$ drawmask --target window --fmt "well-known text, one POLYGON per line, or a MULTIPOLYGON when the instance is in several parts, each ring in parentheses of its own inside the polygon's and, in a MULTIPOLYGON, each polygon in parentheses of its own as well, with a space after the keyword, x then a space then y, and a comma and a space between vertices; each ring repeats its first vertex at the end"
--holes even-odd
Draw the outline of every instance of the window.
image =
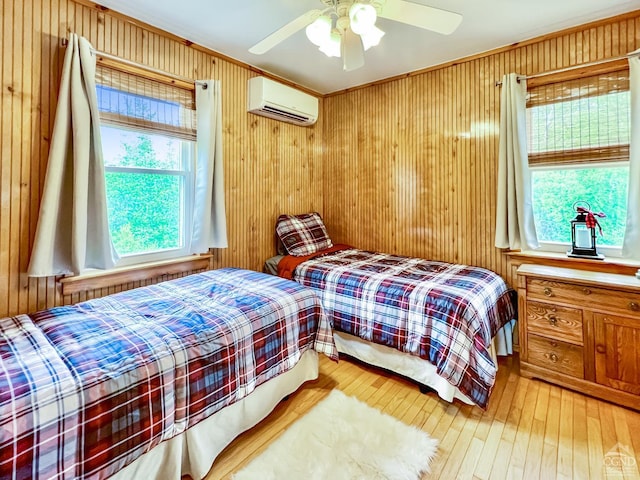
POLYGON ((181 256, 188 253, 192 213, 192 194, 194 179, 195 145, 195 109, 193 92, 107 68, 98 66, 97 79, 98 102, 101 118, 101 130, 105 169, 109 225, 114 245, 121 258, 119 265, 124 265, 181 256))
POLYGON ((575 217, 574 202, 587 201, 594 211, 603 211, 607 217, 600 220, 604 235, 597 238, 598 247, 608 255, 619 256, 625 229, 629 174, 630 105, 628 69, 532 87, 528 91, 527 107, 528 147, 532 182, 532 203, 538 239, 544 251, 566 251, 571 240, 570 220, 575 217))

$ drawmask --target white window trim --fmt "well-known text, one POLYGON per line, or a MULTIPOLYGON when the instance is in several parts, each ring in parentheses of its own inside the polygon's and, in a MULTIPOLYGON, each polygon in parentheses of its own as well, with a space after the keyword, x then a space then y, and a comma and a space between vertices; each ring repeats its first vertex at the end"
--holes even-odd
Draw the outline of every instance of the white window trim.
MULTIPOLYGON (((184 164, 184 170, 176 170, 135 167, 105 166, 105 172, 116 172, 171 175, 181 177, 183 193, 181 197, 181 230, 180 234, 182 243, 181 247, 129 255, 119 254, 120 258, 116 264, 116 268, 172 259, 190 255, 190 245, 193 211, 193 203, 195 183, 195 176, 196 142, 181 139, 183 147, 181 157, 184 164)), ((137 129, 133 127, 113 124, 109 122, 103 122, 102 125, 142 134, 152 134, 149 132, 137 129)), ((172 136, 160 131, 153 135, 172 136)))
MULTIPOLYGON (((570 243, 560 242, 539 242, 539 249, 535 250, 538 252, 566 253, 572 249, 570 243)), ((596 248, 598 252, 604 254, 605 257, 618 258, 622 258, 622 247, 603 246, 598 244, 596 238, 596 248)))

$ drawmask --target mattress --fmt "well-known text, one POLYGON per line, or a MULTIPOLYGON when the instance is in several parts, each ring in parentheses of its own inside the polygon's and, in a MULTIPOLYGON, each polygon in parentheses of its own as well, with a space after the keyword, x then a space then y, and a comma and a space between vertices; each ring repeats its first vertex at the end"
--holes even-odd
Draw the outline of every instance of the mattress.
POLYGON ((335 330, 421 358, 435 366, 439 375, 479 406, 486 408, 497 370, 497 365, 491 357, 491 341, 501 328, 516 317, 515 294, 496 273, 482 268, 367 251, 347 247, 332 252, 326 251, 302 258, 286 256, 278 264, 279 275, 291 275, 292 279, 315 290, 322 299, 323 308, 332 320, 335 330))
POLYGON ((184 433, 217 412, 246 398, 260 386, 295 367, 306 351, 322 352, 337 360, 331 327, 314 292, 295 283, 260 273, 236 269, 210 271, 69 306, 58 307, 33 314, 0 319, 0 478, 107 478, 161 444, 184 433))

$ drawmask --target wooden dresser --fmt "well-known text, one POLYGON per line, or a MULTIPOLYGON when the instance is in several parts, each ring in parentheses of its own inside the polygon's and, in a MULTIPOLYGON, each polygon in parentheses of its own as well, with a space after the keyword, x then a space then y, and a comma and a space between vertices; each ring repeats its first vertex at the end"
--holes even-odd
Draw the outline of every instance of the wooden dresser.
POLYGON ((640 410, 640 281, 633 276, 592 272, 563 268, 524 264, 518 268, 520 366, 521 376, 534 377, 632 408, 640 410))

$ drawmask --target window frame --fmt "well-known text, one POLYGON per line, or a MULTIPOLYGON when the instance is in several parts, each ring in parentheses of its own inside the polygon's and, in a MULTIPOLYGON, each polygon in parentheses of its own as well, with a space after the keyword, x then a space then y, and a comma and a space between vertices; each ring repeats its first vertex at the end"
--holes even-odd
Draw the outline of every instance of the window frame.
MULTIPOLYGON (((599 146, 534 153, 530 151, 530 123, 531 115, 529 111, 530 108, 527 101, 527 151, 536 161, 532 162, 528 160, 528 167, 530 174, 539 171, 617 167, 630 167, 629 154, 629 144, 619 144, 603 147, 599 146), (612 151, 618 155, 608 155, 600 161, 594 160, 604 151, 612 151), (558 158, 554 162, 553 158, 558 158)), ((577 80, 582 77, 590 77, 605 73, 625 70, 620 68, 612 68, 608 69, 596 69, 592 72, 582 72, 580 76, 557 79, 550 78, 547 82, 537 82, 533 85, 528 85, 528 90, 554 83, 563 83, 577 80)), ((571 242, 556 242, 542 241, 538 240, 539 248, 535 251, 555 253, 566 253, 571 247, 571 242)), ((622 258, 622 244, 618 247, 597 245, 598 251, 602 253, 607 257, 622 258)), ((531 184, 531 196, 529 200, 533 200, 534 190, 531 184)), ((582 98, 576 95, 576 99, 582 98)), ((535 212, 533 217, 535 222, 535 212)))
MULTIPOLYGON (((180 141, 182 146, 180 153, 181 170, 143 167, 104 166, 105 173, 116 172, 131 174, 169 175, 180 179, 180 247, 129 254, 119 254, 120 258, 116 263, 115 268, 128 267, 180 258, 192 255, 191 246, 193 211, 194 212, 195 175, 197 156, 197 148, 195 136, 195 124, 190 122, 186 128, 193 128, 193 135, 188 135, 178 129, 162 128, 164 124, 159 124, 156 128, 143 118, 131 117, 130 123, 124 115, 100 112, 100 126, 138 134, 159 136, 180 141)), ((136 69, 123 68, 106 63, 99 66, 110 75, 114 74, 116 79, 123 74, 152 86, 152 92, 145 94, 120 88, 116 84, 97 82, 97 89, 103 87, 134 95, 144 95, 161 102, 166 102, 165 97, 152 95, 156 91, 152 84, 157 84, 160 89, 177 87, 181 90, 189 90, 195 93, 195 84, 184 84, 176 85, 174 80, 145 75, 136 69)), ((195 98, 191 108, 195 109, 195 98)))
MULTIPOLYGON (((182 246, 178 248, 172 248, 132 254, 121 254, 115 267, 119 267, 164 260, 186 256, 190 254, 189 238, 191 238, 193 211, 194 207, 193 202, 187 200, 192 199, 195 186, 195 169, 196 147, 195 141, 186 140, 177 137, 182 143, 181 162, 183 166, 182 170, 138 167, 125 167, 104 165, 105 173, 112 172, 139 174, 169 175, 181 178, 181 189, 180 210, 181 224, 180 239, 182 246)), ((100 125, 145 135, 150 132, 109 122, 102 122, 100 125)), ((168 138, 176 138, 164 132, 155 133, 168 138)))
MULTIPOLYGON (((575 169, 623 167, 629 167, 629 162, 595 162, 584 164, 559 164, 555 165, 545 164, 541 164, 529 167, 531 173, 538 171, 561 170, 570 168, 575 169)), ((554 242, 542 241, 538 239, 539 251, 558 253, 566 253, 571 247, 571 242, 554 242)), ((607 257, 622 258, 622 245, 618 247, 598 244, 596 237, 597 250, 602 253, 607 257)), ((533 186, 531 192, 533 197, 533 186)))

